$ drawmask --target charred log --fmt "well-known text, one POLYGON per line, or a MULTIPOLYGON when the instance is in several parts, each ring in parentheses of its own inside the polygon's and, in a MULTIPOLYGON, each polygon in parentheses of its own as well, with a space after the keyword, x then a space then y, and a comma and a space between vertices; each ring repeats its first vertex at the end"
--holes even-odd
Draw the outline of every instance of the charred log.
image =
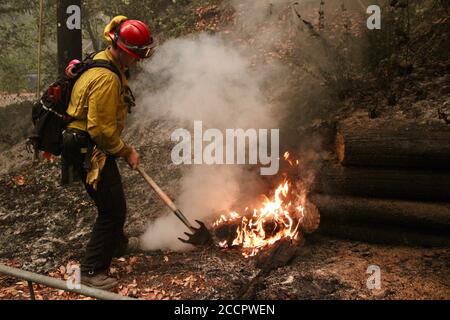
POLYGON ((410 170, 385 169, 377 168, 347 168, 335 165, 324 165, 317 175, 312 191, 316 193, 320 193, 338 195, 348 195, 366 197, 382 198, 405 199, 437 201, 450 201, 450 173, 441 172, 410 170))
POLYGON ((447 235, 437 235, 433 233, 425 232, 420 232, 413 230, 393 226, 379 225, 358 224, 352 223, 344 224, 328 221, 323 224, 319 230, 321 234, 323 234, 338 238, 356 241, 360 241, 369 243, 393 245, 421 246, 426 247, 450 247, 450 237, 447 235))
POLYGON ((415 228, 446 232, 450 233, 450 203, 433 203, 380 199, 352 197, 338 196, 331 196, 315 194, 310 196, 310 200, 317 206, 320 211, 322 222, 332 220, 339 223, 358 222, 372 224, 380 223, 415 228))
MULTIPOLYGON (((298 217, 295 217, 297 213, 292 212, 294 219, 294 225, 300 222, 299 228, 303 234, 310 234, 316 231, 320 223, 320 215, 319 211, 315 205, 309 201, 305 201, 304 206, 305 210, 301 222, 298 217)), ((214 227, 212 231, 217 243, 218 242, 226 241, 230 246, 238 234, 237 230, 242 224, 242 219, 234 219, 220 224, 214 227)), ((274 221, 267 221, 262 224, 267 238, 274 236, 281 231, 281 226, 276 224, 274 221)), ((245 216, 248 220, 252 219, 252 215, 250 214, 245 216)))
POLYGON ((319 208, 321 216, 321 226, 319 230, 324 233, 354 240, 383 243, 392 243, 412 245, 441 246, 450 245, 450 203, 426 203, 394 200, 331 196, 315 195, 310 196, 310 200, 319 208))
POLYGON ((222 224, 219 226, 215 227, 213 231, 214 235, 215 238, 218 239, 218 242, 226 241, 230 245, 236 237, 237 236, 236 231, 239 225, 237 221, 236 222, 230 223, 226 223, 222 224))
POLYGON ((391 122, 372 120, 358 121, 351 119, 338 126, 336 138, 336 151, 340 162, 345 166, 365 166, 397 168, 414 168, 431 170, 435 169, 450 170, 450 127, 440 124, 431 126, 408 122, 391 122))

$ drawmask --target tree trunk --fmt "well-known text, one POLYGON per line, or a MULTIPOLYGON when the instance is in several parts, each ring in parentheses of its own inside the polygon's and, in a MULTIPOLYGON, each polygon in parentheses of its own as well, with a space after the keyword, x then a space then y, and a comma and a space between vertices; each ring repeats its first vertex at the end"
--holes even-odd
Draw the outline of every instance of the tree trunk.
POLYGON ((387 198, 438 201, 450 201, 450 173, 446 172, 441 173, 430 171, 386 169, 378 168, 347 168, 335 165, 324 165, 318 172, 314 183, 311 190, 316 193, 359 196, 379 198, 387 198))
POLYGON ((429 170, 437 169, 444 170, 450 170, 450 127, 439 123, 431 125, 422 125, 411 122, 389 122, 373 120, 358 121, 352 118, 338 125, 336 140, 336 150, 340 163, 345 166, 365 166, 399 168, 417 168, 429 170))
POLYGON ((85 25, 88 32, 89 37, 91 41, 94 51, 97 52, 99 51, 98 39, 95 34, 94 29, 93 31, 90 18, 91 16, 89 11, 86 7, 84 11, 86 21, 85 25))

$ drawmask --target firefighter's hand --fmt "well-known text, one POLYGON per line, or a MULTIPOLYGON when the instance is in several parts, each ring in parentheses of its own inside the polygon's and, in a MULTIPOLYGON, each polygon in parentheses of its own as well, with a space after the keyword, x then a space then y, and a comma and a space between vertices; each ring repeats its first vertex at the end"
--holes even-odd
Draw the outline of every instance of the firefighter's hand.
POLYGON ((140 156, 138 152, 133 148, 132 147, 132 151, 130 154, 127 159, 127 161, 130 167, 134 170, 140 165, 140 156))

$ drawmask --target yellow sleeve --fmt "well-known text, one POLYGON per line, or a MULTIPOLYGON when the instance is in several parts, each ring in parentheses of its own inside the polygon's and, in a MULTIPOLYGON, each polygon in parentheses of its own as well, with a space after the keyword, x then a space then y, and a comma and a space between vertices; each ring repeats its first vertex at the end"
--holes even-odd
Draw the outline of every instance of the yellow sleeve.
POLYGON ((120 83, 116 74, 105 74, 98 78, 92 83, 89 91, 88 100, 87 129, 90 136, 101 150, 109 154, 120 156, 127 156, 131 150, 130 147, 126 146, 120 137, 120 133, 117 127, 117 119, 118 109, 120 105, 120 83))

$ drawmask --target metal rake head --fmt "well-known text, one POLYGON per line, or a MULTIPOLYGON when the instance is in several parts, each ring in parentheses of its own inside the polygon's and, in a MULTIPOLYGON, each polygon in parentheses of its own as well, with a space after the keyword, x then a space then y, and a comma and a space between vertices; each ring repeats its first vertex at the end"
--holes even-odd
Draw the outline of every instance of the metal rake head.
POLYGON ((204 223, 198 220, 194 220, 199 224, 200 227, 196 228, 192 227, 191 230, 192 233, 185 232, 184 234, 189 238, 187 239, 183 239, 179 237, 178 239, 184 243, 192 244, 193 245, 198 246, 202 246, 209 245, 213 243, 213 239, 211 234, 207 228, 206 227, 204 223))

